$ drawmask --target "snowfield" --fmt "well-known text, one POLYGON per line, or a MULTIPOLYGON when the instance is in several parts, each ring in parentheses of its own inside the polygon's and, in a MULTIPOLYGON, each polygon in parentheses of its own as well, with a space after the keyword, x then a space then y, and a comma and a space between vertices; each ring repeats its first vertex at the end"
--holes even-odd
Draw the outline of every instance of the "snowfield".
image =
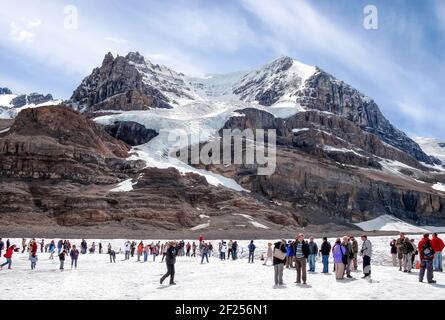
MULTIPOLYGON (((392 266, 389 251, 389 243, 392 237, 369 237, 373 244, 372 273, 372 281, 361 280, 362 272, 353 272, 351 280, 336 281, 332 269, 332 261, 330 261, 330 274, 321 274, 321 261, 318 257, 315 273, 308 273, 307 286, 295 285, 296 269, 285 269, 284 274, 285 287, 273 288, 273 266, 263 266, 258 257, 266 250, 268 240, 256 240, 257 249, 255 264, 248 264, 246 257, 248 241, 240 241, 241 258, 236 261, 221 261, 216 258, 217 251, 210 259, 210 264, 200 264, 200 257, 178 257, 176 265, 176 286, 160 285, 158 280, 166 271, 165 263, 160 263, 159 256, 154 263, 150 255, 148 263, 137 262, 136 256, 127 261, 123 261, 123 254, 117 254, 115 264, 110 263, 107 254, 92 254, 80 255, 77 270, 71 270, 69 257, 65 262, 65 270, 60 272, 58 258, 49 261, 49 253, 40 253, 36 270, 31 270, 27 254, 15 253, 13 257, 13 270, 3 269, 0 273, 0 280, 2 291, 1 299, 144 299, 151 300, 174 299, 196 299, 200 300, 221 299, 321 299, 355 300, 366 299, 412 299, 440 300, 445 299, 445 273, 434 273, 437 284, 418 283, 418 269, 409 274, 399 272, 397 268, 392 266)), ((110 241, 116 251, 123 247, 125 240, 96 240, 87 240, 89 247, 93 241, 97 243, 101 241, 105 249, 110 241)), ((12 243, 20 244, 22 239, 12 239, 12 243)), ((72 243, 80 245, 80 240, 73 240, 72 243)), ((216 249, 218 241, 211 241, 216 249)), ((416 244, 421 236, 415 235, 416 244)), ((361 270, 361 261, 359 257, 359 270, 361 270)), ((321 241, 317 238, 316 242, 320 245, 321 241)), ((0 262, 6 260, 1 257, 0 262)))

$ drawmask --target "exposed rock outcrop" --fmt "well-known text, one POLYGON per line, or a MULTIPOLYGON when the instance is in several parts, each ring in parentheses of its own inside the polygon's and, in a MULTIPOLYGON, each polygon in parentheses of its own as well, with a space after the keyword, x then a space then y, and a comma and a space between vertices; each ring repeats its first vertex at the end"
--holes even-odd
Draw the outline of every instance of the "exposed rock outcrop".
POLYGON ((129 145, 134 146, 143 144, 148 142, 159 134, 155 130, 144 128, 146 127, 136 122, 130 121, 117 121, 113 123, 115 124, 105 126, 105 131, 115 138, 123 141, 129 145))

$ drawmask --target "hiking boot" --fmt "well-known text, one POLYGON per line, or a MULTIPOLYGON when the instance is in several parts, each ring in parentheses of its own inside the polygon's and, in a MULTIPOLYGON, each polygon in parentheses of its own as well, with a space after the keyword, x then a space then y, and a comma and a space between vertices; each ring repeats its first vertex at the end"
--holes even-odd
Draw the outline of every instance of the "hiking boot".
POLYGON ((433 284, 437 282, 436 280, 433 280, 428 282, 429 284, 433 284))

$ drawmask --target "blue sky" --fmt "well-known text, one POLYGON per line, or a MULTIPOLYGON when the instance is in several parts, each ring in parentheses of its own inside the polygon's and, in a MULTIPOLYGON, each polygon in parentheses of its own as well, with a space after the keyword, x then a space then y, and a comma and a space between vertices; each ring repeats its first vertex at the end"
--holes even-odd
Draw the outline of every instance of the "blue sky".
POLYGON ((100 64, 106 52, 124 55, 129 51, 139 51, 153 62, 163 64, 182 72, 197 75, 208 73, 219 73, 256 68, 280 55, 287 55, 307 64, 316 65, 342 79, 373 98, 390 121, 411 136, 430 136, 445 139, 445 78, 445 0, 406 1, 356 0, 317 1, 277 0, 201 1, 197 0, 141 1, 104 1, 12 1, 0 0, 0 21, 0 86, 6 86, 17 92, 33 92, 51 93, 58 98, 68 98, 81 80, 100 64), (368 30, 363 27, 364 7, 370 3, 378 8, 378 30, 368 30), (64 23, 68 13, 63 12, 67 5, 74 5, 78 13, 78 24, 76 29, 65 28, 64 23))

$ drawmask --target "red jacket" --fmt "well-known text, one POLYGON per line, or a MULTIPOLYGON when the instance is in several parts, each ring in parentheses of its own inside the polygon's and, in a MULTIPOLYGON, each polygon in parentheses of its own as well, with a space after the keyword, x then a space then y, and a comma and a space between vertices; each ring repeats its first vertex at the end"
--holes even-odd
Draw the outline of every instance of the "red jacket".
MULTIPOLYGON (((423 254, 422 249, 425 243, 427 243, 427 241, 431 241, 428 236, 424 236, 419 242, 418 245, 418 249, 420 260, 423 260, 424 258, 423 254)), ((432 243, 431 246, 432 248, 432 243)), ((433 249, 434 251, 434 248, 433 249)), ((432 261, 432 258, 431 259, 432 261)))
POLYGON ((433 236, 431 242, 432 247, 435 252, 441 252, 444 248, 444 242, 440 238, 433 236))
POLYGON ((37 253, 38 247, 37 243, 36 242, 32 242, 34 243, 31 245, 31 253, 37 253))
POLYGON ((14 249, 11 245, 11 248, 10 246, 4 255, 5 258, 10 259, 11 259, 12 255, 14 251, 14 249))

